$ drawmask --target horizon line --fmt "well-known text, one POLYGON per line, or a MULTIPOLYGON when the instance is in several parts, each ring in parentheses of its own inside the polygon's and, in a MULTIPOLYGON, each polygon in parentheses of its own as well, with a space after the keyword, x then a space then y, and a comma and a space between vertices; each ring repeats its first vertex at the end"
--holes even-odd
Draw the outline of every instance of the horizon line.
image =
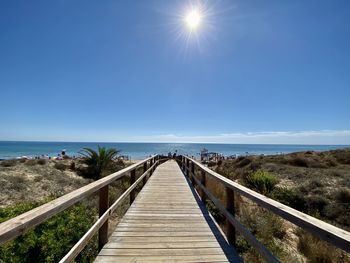
POLYGON ((349 146, 350 148, 350 144, 323 144, 311 143, 307 144, 303 143, 232 143, 226 142, 228 143, 222 142, 178 142, 150 141, 73 141, 67 140, 69 141, 61 140, 4 140, 0 139, 0 142, 21 142, 54 143, 94 143, 96 144, 101 143, 118 144, 118 143, 122 144, 124 143, 139 144, 143 143, 144 144, 209 144, 232 145, 298 145, 307 146, 311 145, 318 146, 349 146))
POLYGON ((190 135, 181 133, 175 134, 170 133, 166 134, 130 135, 121 134, 114 131, 84 134, 74 133, 63 134, 39 135, 35 136, 31 135, 14 136, 10 136, 6 134, 0 134, 0 140, 4 141, 41 142, 69 142, 102 143, 181 143, 204 144, 257 144, 280 145, 337 145, 346 146, 350 145, 350 130, 345 129, 341 130, 324 130, 278 131, 265 131, 243 132, 219 133, 207 135, 190 135))

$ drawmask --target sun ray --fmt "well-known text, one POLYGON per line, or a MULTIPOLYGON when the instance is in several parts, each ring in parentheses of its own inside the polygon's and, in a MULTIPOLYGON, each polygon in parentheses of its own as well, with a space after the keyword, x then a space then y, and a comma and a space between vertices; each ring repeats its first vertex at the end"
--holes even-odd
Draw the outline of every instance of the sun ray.
POLYGON ((221 33, 220 28, 226 24, 223 20, 229 18, 224 14, 226 10, 232 10, 232 5, 231 7, 221 1, 213 0, 209 1, 203 0, 187 0, 187 4, 183 5, 181 3, 175 4, 168 4, 158 7, 158 11, 164 14, 167 18, 163 25, 170 37, 169 39, 179 52, 180 56, 188 57, 199 53, 202 54, 210 54, 210 50, 214 44, 214 43, 218 41, 218 34, 221 33))

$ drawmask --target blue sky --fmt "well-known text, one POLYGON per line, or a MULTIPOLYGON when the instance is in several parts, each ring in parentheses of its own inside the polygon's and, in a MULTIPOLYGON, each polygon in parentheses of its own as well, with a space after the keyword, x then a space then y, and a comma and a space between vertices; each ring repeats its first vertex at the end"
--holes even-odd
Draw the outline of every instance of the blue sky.
POLYGON ((99 1, 17 1, 0 1, 0 140, 100 141, 150 141, 195 142, 350 144, 350 1, 276 1, 245 0, 239 1, 99 1), (202 9, 202 23, 192 35, 182 20, 191 5, 202 9))

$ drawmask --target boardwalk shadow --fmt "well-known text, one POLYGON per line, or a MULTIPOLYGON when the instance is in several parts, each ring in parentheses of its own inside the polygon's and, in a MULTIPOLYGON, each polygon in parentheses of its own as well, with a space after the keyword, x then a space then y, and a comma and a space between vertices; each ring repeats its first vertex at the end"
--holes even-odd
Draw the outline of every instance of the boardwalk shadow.
POLYGON ((229 262, 242 262, 242 260, 239 256, 235 249, 231 246, 230 246, 220 230, 207 209, 205 205, 201 200, 198 194, 191 183, 188 178, 184 175, 187 183, 188 184, 195 199, 205 219, 216 239, 223 250, 229 262))

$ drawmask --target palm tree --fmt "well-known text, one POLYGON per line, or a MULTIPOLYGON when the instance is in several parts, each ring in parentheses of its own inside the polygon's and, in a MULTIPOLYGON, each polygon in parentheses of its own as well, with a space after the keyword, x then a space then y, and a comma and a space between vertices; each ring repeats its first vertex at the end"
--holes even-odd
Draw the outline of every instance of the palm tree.
POLYGON ((89 173, 93 179, 100 179, 102 176, 103 171, 112 163, 112 161, 116 158, 120 151, 114 148, 111 148, 101 147, 99 145, 97 151, 94 150, 90 148, 83 148, 83 150, 79 152, 81 155, 85 157, 84 162, 88 165, 90 170, 89 173))

